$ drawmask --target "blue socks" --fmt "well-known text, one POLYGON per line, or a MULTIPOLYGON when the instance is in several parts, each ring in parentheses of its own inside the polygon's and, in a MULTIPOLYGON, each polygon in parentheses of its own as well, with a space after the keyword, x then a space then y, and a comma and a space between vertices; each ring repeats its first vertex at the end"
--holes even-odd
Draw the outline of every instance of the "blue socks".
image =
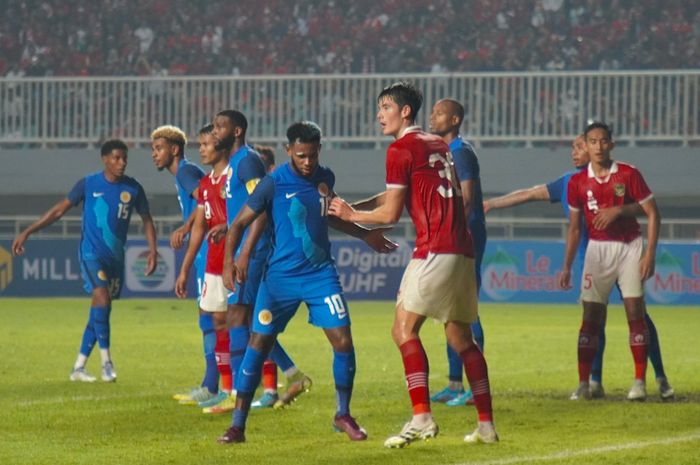
MULTIPOLYGON (((462 378, 464 366, 462 358, 446 343, 447 351, 448 365, 449 369, 448 374, 449 381, 456 382, 462 382, 463 378, 462 378)), ((485 343, 483 330, 479 316, 477 320, 471 324, 471 328, 474 340, 483 353, 485 343)))
POLYGON ((219 373, 217 367, 215 354, 216 336, 212 315, 208 313, 199 314, 199 326, 203 335, 203 343, 205 362, 205 373, 201 385, 213 393, 218 392, 219 378, 219 373))
MULTIPOLYGON (((247 325, 239 326, 230 328, 229 331, 230 343, 229 341, 230 359, 231 371, 235 381, 238 377, 239 371, 248 343, 250 331, 247 325)), ((257 386, 257 385, 253 388, 253 392, 257 386)))
POLYGON ((83 335, 80 348, 80 353, 86 357, 88 357, 91 353, 97 340, 94 327, 94 318, 95 310, 101 307, 91 307, 90 309, 88 322, 87 323, 83 335))
POLYGON ((356 368, 356 362, 354 348, 348 353, 334 351, 333 368, 333 372, 336 390, 336 394, 337 408, 336 415, 340 416, 349 414, 349 406, 352 393, 356 368))
POLYGON ((101 349, 110 349, 110 324, 109 320, 111 311, 111 307, 91 307, 90 312, 90 320, 92 323, 92 327, 98 343, 101 349))
POLYGON ((656 378, 664 378, 666 377, 661 355, 658 334, 655 326, 648 313, 645 313, 645 319, 649 333, 648 356, 654 370, 656 378))
POLYGON ((270 351, 269 358, 271 360, 284 372, 293 367, 294 367, 294 363, 288 355, 284 349, 279 343, 277 340, 270 351))
POLYGON ((248 394, 252 396, 259 384, 262 376, 262 367, 266 357, 265 353, 260 352, 249 346, 248 346, 241 361, 239 370, 234 379, 234 385, 238 396, 248 394))

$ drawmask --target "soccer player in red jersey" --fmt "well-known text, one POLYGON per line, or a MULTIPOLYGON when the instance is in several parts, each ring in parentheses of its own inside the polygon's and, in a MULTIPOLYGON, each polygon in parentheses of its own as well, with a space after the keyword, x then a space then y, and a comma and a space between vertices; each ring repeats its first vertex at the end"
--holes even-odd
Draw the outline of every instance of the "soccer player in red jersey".
POLYGON ((599 344, 598 337, 604 318, 606 305, 613 286, 616 282, 622 295, 629 327, 631 349, 635 367, 635 381, 628 394, 629 400, 643 400, 647 397, 645 382, 649 334, 645 314, 643 282, 654 274, 656 248, 660 223, 660 216, 652 193, 640 173, 634 166, 613 160, 610 155, 614 147, 611 129, 605 124, 597 122, 589 125, 584 132, 590 162, 587 168, 572 176, 568 185, 569 221, 564 266, 560 278, 560 286, 565 289, 571 288, 571 268, 579 243, 582 228, 581 219, 582 214, 590 237, 585 256, 581 292, 583 307, 583 320, 579 335, 578 350, 580 391, 584 393, 590 391, 589 380, 593 359, 599 344), (637 202, 648 217, 647 247, 644 251, 639 225, 634 217, 619 215, 619 207, 637 202))
POLYGON ((409 395, 413 406, 413 416, 398 435, 386 439, 385 447, 403 447, 418 439, 427 439, 438 435, 438 427, 431 414, 428 383, 428 360, 418 333, 428 316, 443 323, 448 343, 461 356, 474 397, 479 419, 478 428, 463 439, 467 442, 497 442, 498 438, 493 423, 490 390, 486 362, 472 335, 470 324, 477 320, 477 291, 472 240, 467 228, 460 187, 449 148, 440 137, 423 132, 414 122, 423 100, 421 92, 409 83, 399 82, 386 88, 379 94, 377 118, 383 133, 397 139, 388 147, 386 161, 386 192, 376 197, 375 208, 370 211, 357 211, 340 198, 333 199, 329 212, 345 220, 368 224, 392 224, 398 221, 405 205, 416 228, 416 240, 413 258, 405 270, 398 295, 392 336, 402 355, 409 395))
POLYGON ((212 136, 213 125, 207 125, 199 132, 200 152, 203 164, 212 166, 212 171, 201 179, 195 217, 188 246, 175 287, 176 296, 183 299, 188 295, 186 290, 188 274, 203 240, 208 240, 208 246, 204 279, 199 305, 202 311, 211 313, 213 317, 216 340, 215 352, 217 365, 221 378, 221 398, 227 398, 232 390, 232 379, 229 350, 229 335, 226 322, 227 308, 227 291, 223 283, 222 274, 224 255, 224 237, 227 231, 226 200, 226 186, 228 171, 228 150, 216 150, 216 139, 212 136))

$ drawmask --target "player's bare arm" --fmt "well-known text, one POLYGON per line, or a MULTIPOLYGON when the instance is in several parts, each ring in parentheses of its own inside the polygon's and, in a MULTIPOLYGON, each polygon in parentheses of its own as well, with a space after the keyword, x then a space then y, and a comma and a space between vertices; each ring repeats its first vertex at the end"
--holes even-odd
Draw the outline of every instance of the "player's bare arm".
POLYGON ((341 232, 362 240, 370 246, 375 251, 379 253, 388 253, 396 249, 399 245, 384 236, 393 228, 389 227, 384 227, 371 229, 363 227, 355 223, 345 221, 335 216, 329 216, 329 226, 341 232))
POLYGON ((175 290, 176 295, 180 298, 185 298, 187 295, 186 290, 186 286, 188 275, 197 253, 205 236, 206 227, 206 220, 203 206, 198 206, 194 212, 195 216, 188 246, 181 267, 179 275, 176 281, 175 290))
POLYGON ((384 203, 380 206, 370 211, 356 211, 345 201, 339 197, 334 198, 329 209, 329 213, 343 220, 355 223, 384 225, 395 224, 399 220, 404 206, 407 188, 393 188, 386 191, 384 203))
POLYGON ((352 203, 351 205, 355 210, 370 211, 375 209, 383 204, 386 198, 386 192, 382 192, 369 198, 352 203))
POLYGON ((529 202, 541 200, 542 201, 550 200, 550 196, 545 184, 541 184, 530 188, 517 190, 502 196, 485 200, 483 204, 485 213, 493 209, 507 208, 529 202))
POLYGON ((67 198, 60 201, 43 214, 44 215, 35 222, 23 230, 14 240, 12 244, 12 253, 16 256, 22 255, 25 251, 24 244, 31 234, 51 224, 61 218, 72 206, 71 202, 67 198))
POLYGON ((635 217, 645 213, 640 204, 635 202, 621 206, 599 209, 593 220, 594 227, 599 230, 604 230, 620 217, 635 217))
POLYGON ((239 273, 233 260, 234 251, 238 249, 245 231, 256 219, 260 214, 251 209, 248 205, 244 205, 236 217, 228 230, 225 240, 224 262, 222 275, 225 287, 230 290, 235 290, 235 282, 242 282, 239 276, 239 273))
POLYGON ((194 209, 185 223, 174 231, 171 235, 170 240, 170 244, 171 248, 176 249, 180 249, 184 245, 185 239, 191 231, 196 215, 196 209, 194 209))
POLYGON ((569 224, 567 234, 565 250, 565 256, 563 268, 559 280, 559 284, 562 289, 571 289, 571 268, 579 245, 581 233, 581 212, 576 210, 570 210, 569 217, 569 224))
POLYGON ((647 232, 647 245, 643 256, 640 263, 640 273, 643 281, 653 276, 655 269, 655 258, 661 218, 654 197, 640 205, 648 219, 647 232))
POLYGON ((249 232, 238 256, 235 261, 235 265, 238 272, 237 275, 238 282, 243 282, 247 280, 247 274, 250 257, 253 252, 258 241, 264 232, 267 225, 267 214, 264 212, 251 223, 249 232))
POLYGON ((158 254, 157 249, 157 240, 155 227, 151 216, 148 212, 140 215, 143 223, 144 233, 149 247, 149 251, 147 261, 147 265, 144 274, 147 276, 151 275, 155 270, 157 266, 157 258, 158 254))

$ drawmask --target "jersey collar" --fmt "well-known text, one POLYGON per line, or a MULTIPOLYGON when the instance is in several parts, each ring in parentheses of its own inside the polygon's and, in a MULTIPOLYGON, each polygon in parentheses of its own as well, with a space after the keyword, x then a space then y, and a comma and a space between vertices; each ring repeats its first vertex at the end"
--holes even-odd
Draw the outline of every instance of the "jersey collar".
POLYGON ((604 178, 600 178, 596 177, 594 172, 592 168, 592 163, 588 164, 587 172, 589 178, 594 178, 599 184, 603 184, 608 182, 612 174, 617 173, 619 167, 617 163, 613 160, 611 167, 610 167, 608 175, 604 178))

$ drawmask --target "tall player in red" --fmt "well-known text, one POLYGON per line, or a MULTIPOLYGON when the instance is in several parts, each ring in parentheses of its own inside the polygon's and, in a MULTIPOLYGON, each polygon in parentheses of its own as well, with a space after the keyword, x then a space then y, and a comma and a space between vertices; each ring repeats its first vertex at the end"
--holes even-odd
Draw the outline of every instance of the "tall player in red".
POLYGON ((408 389, 413 408, 413 417, 398 434, 387 439, 384 446, 392 448, 403 447, 418 439, 427 439, 438 435, 438 427, 431 414, 428 383, 428 360, 419 335, 420 328, 428 316, 443 323, 448 343, 463 360, 466 374, 473 392, 479 419, 478 428, 463 439, 467 442, 497 442, 498 438, 493 423, 490 391, 486 361, 473 339, 470 324, 477 319, 477 292, 472 241, 466 223, 459 184, 449 148, 440 137, 423 132, 414 122, 424 99, 419 90, 407 82, 398 82, 384 89, 378 96, 378 120, 383 134, 396 138, 386 151, 386 191, 374 198, 376 207, 370 211, 357 211, 340 198, 334 199, 329 212, 345 220, 368 224, 392 224, 398 222, 405 204, 416 229, 416 240, 413 258, 405 270, 398 295, 392 336, 402 355, 408 389))
POLYGON ((610 128, 605 124, 597 122, 589 125, 584 133, 590 160, 588 167, 571 177, 568 187, 569 220, 564 267, 560 277, 560 286, 565 289, 571 288, 571 267, 579 244, 582 214, 589 234, 589 241, 585 256, 581 292, 583 307, 583 319, 578 341, 579 383, 578 392, 587 392, 589 388, 589 377, 594 356, 598 347, 598 337, 612 287, 616 282, 622 295, 629 327, 629 339, 635 367, 635 380, 628 394, 629 400, 643 400, 647 397, 645 381, 649 334, 645 319, 645 311, 643 282, 654 274, 656 250, 660 218, 653 195, 640 173, 634 166, 613 160, 610 155, 614 145, 610 128), (615 215, 616 208, 637 202, 648 217, 647 247, 644 251, 639 225, 634 217, 615 215))
POLYGON ((224 287, 222 275, 224 256, 224 239, 227 229, 226 198, 226 186, 228 171, 228 150, 216 150, 216 139, 212 136, 213 125, 206 125, 200 132, 200 153, 203 164, 211 166, 213 170, 200 180, 198 204, 188 246, 175 287, 176 295, 180 298, 186 298, 187 278, 203 239, 208 241, 208 246, 204 279, 200 301, 201 310, 212 313, 216 337, 215 355, 221 378, 221 398, 227 398, 232 390, 232 376, 230 364, 229 346, 230 340, 226 323, 228 290, 224 287))

